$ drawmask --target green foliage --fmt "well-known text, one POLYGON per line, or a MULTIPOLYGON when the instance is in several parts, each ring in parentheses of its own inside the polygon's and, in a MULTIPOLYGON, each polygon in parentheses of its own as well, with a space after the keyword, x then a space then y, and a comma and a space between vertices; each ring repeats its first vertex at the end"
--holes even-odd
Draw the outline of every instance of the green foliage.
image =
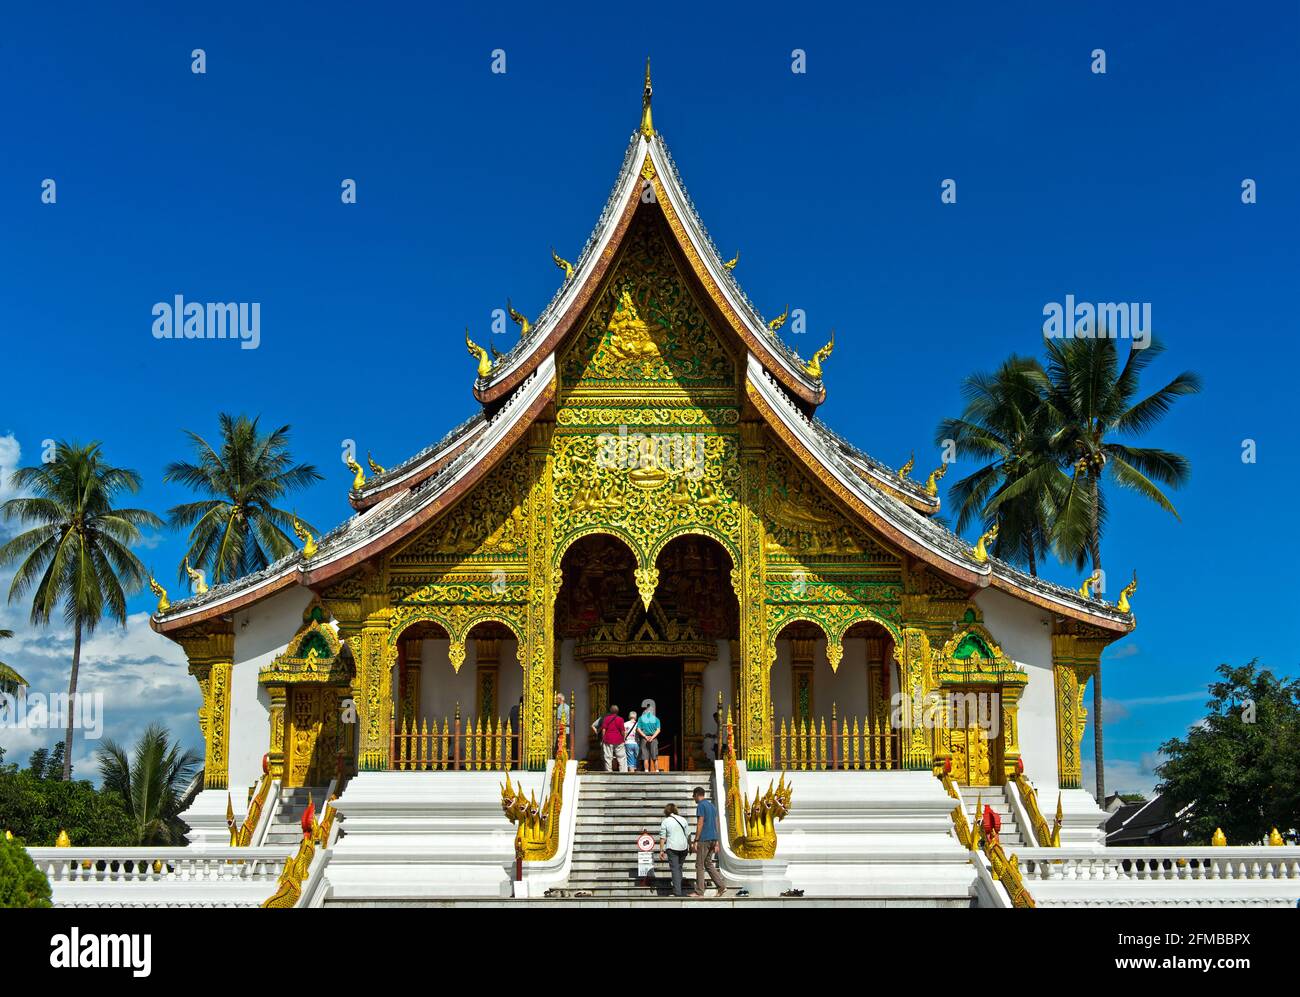
MULTIPOLYGON (((179 505, 169 510, 169 524, 174 528, 190 528, 187 556, 192 566, 206 568, 214 584, 257 571, 297 548, 286 532, 292 529, 293 514, 274 506, 286 494, 323 478, 311 464, 294 464, 288 448, 289 425, 264 434, 259 431, 257 419, 220 414, 221 447, 215 448, 195 432, 187 431, 198 462, 171 462, 165 470, 164 481, 177 481, 207 496, 199 501, 179 505)), ((178 567, 178 578, 183 584, 186 580, 183 564, 178 567)), ((319 533, 312 525, 301 520, 306 529, 319 533)))
POLYGON ((1178 810, 1191 806, 1186 823, 1193 842, 1209 843, 1216 828, 1221 826, 1230 844, 1259 843, 1275 827, 1284 831, 1300 827, 1300 680, 1280 679, 1253 661, 1243 667, 1219 666, 1218 673, 1223 679, 1210 685, 1209 715, 1183 738, 1171 739, 1160 747, 1167 760, 1156 769, 1162 781, 1157 790, 1168 796, 1178 810))
POLYGON ((54 753, 35 752, 28 769, 20 769, 15 764, 0 765, 0 837, 6 829, 32 846, 53 846, 60 830, 66 830, 74 845, 135 845, 134 826, 120 796, 113 792, 99 791, 88 781, 62 781, 61 764, 56 749, 54 753))
POLYGON ((124 801, 133 824, 135 845, 184 845, 187 826, 178 817, 186 804, 184 793, 202 760, 199 755, 172 742, 166 729, 154 723, 142 734, 129 759, 122 748, 110 740, 98 747, 97 754, 105 790, 116 794, 124 801))
POLYGON ((36 866, 18 839, 10 841, 0 832, 0 908, 50 908, 51 889, 48 881, 36 866))

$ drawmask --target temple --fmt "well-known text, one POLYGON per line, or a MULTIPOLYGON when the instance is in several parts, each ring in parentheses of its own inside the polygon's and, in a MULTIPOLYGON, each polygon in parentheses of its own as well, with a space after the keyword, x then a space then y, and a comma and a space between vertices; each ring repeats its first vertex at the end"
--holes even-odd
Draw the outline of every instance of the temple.
POLYGON ((202 693, 204 789, 187 815, 196 845, 276 841, 276 819, 293 824, 300 803, 340 818, 319 843, 333 853, 319 888, 335 902, 455 895, 524 896, 546 885, 614 895, 629 887, 583 828, 602 819, 601 798, 643 798, 655 823, 661 788, 706 783, 725 805, 726 868, 758 894, 789 890, 968 904, 973 893, 1016 900, 1016 883, 1000 878, 995 855, 973 870, 972 836, 1035 847, 1099 848, 1102 813, 1080 785, 1085 688, 1106 646, 1134 629, 1126 593, 1118 605, 1029 576, 939 525, 941 466, 893 470, 839 435, 816 416, 835 372, 830 328, 807 359, 780 338, 786 311, 768 321, 740 286, 738 260, 719 255, 652 120, 648 65, 641 119, 593 232, 573 263, 553 253, 562 281, 550 303, 532 320, 512 309, 521 338, 502 356, 465 337, 472 416, 424 450, 389 468, 350 462, 352 517, 261 572, 159 605, 151 625, 183 648, 202 693), (594 775, 600 753, 588 725, 612 703, 635 710, 652 699, 664 726, 665 781, 594 775), (557 692, 569 702, 571 723, 556 708, 557 692))

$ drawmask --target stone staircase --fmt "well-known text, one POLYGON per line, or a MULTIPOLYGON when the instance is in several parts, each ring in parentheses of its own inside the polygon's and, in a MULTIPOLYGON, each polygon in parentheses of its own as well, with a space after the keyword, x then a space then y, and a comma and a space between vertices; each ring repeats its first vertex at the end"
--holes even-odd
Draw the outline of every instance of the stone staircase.
POLYGON ((321 820, 328 786, 290 788, 282 790, 264 841, 264 845, 297 845, 302 839, 302 816, 309 800, 315 804, 316 820, 321 820))
POLYGON ((968 819, 980 820, 985 805, 990 806, 997 813, 1001 820, 1000 840, 1008 854, 1014 850, 1023 846, 1024 842, 1003 786, 991 786, 973 787, 962 785, 960 791, 965 812, 968 819))
MULTIPOLYGON (((580 891, 598 898, 648 898, 671 895, 671 879, 667 861, 658 859, 657 835, 665 804, 673 802, 693 833, 695 825, 694 804, 690 791, 701 784, 711 794, 707 771, 651 774, 591 773, 580 775, 572 866, 566 890, 570 896, 580 891), (654 886, 642 886, 637 879, 636 837, 643 829, 656 837, 654 886)), ((695 864, 693 854, 688 854, 684 867, 684 892, 689 893, 694 889, 695 864)))

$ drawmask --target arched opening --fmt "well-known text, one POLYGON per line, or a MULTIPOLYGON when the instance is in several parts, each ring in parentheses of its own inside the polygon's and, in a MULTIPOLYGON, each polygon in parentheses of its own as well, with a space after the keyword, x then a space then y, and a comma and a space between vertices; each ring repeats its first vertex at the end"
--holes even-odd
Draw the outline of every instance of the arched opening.
POLYGON ((894 709, 899 683, 892 636, 885 626, 866 620, 850 626, 840 640, 840 656, 836 667, 831 666, 827 635, 817 622, 801 619, 792 621, 779 631, 775 640, 776 657, 771 672, 774 759, 777 767, 793 769, 840 770, 885 770, 901 768, 899 729, 894 721, 901 713, 894 709))
POLYGON ((636 585, 637 558, 622 540, 598 533, 578 540, 566 551, 562 563, 562 585, 556 603, 557 691, 565 691, 572 704, 574 751, 594 764, 605 764, 593 723, 614 703, 625 720, 652 702, 661 727, 657 745, 661 768, 700 768, 717 756, 719 729, 726 715, 716 716, 718 704, 733 700, 731 644, 738 636, 738 606, 730 584, 732 560, 720 542, 698 535, 680 535, 665 545, 656 558, 657 582, 648 607, 636 585))
POLYGON ((517 636, 506 626, 490 619, 472 625, 461 646, 456 644, 446 628, 433 620, 412 622, 395 640, 395 659, 392 671, 392 766, 402 770, 431 770, 498 769, 518 766, 522 678, 517 663, 517 636), (463 654, 459 669, 454 661, 463 654))

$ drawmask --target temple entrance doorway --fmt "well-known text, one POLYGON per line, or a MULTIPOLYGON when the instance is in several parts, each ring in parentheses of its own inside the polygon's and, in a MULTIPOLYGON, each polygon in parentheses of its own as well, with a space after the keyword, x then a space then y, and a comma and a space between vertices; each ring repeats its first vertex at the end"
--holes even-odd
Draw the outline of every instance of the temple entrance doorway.
POLYGON ((609 663, 609 702, 618 705, 625 720, 632 709, 641 714, 645 701, 652 700, 662 726, 659 740, 661 757, 667 756, 671 770, 684 769, 682 708, 683 688, 683 664, 681 658, 638 658, 612 659, 609 663))

